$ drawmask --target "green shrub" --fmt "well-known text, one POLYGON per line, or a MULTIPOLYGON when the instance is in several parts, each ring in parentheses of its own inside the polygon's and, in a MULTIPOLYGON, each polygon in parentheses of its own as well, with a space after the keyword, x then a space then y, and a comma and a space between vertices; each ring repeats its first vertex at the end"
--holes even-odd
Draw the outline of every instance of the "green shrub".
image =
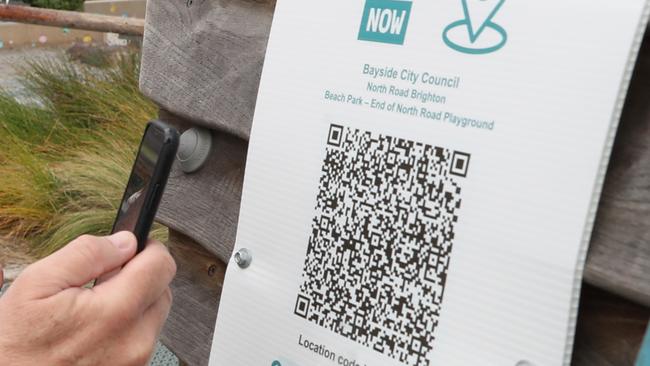
MULTIPOLYGON (((68 57, 28 64, 23 71, 24 83, 32 94, 41 101, 40 105, 23 105, 6 92, 0 92, 0 196, 0 235, 26 240, 31 246, 32 252, 38 256, 47 255, 81 234, 106 234, 110 230, 142 132, 147 121, 155 117, 157 110, 154 104, 140 93, 137 86, 140 57, 135 52, 119 55, 111 68, 99 69, 72 62, 68 57)), ((159 226, 151 236, 163 238, 166 229, 159 226)))
POLYGON ((79 10, 83 7, 84 0, 28 0, 24 2, 36 7, 63 10, 79 10))

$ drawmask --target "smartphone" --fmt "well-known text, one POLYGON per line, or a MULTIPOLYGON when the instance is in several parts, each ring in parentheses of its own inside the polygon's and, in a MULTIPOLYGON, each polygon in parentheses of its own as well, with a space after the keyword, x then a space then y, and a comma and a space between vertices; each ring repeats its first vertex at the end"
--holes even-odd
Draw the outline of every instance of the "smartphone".
POLYGON ((147 124, 119 209, 111 232, 130 231, 137 237, 137 252, 143 251, 149 232, 156 214, 179 144, 179 134, 176 129, 160 121, 152 121, 147 124))

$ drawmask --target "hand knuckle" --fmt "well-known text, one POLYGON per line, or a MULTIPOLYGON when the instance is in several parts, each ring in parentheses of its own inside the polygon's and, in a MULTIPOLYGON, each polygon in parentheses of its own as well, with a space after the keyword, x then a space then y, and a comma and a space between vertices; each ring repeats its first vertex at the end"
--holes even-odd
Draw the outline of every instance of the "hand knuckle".
POLYGON ((75 249, 77 253, 85 259, 90 261, 94 261, 98 257, 100 253, 100 245, 92 245, 95 243, 89 238, 81 237, 75 240, 76 247, 75 249))
POLYGON ((87 246, 96 240, 96 238, 92 236, 87 234, 83 234, 74 240, 73 241, 75 244, 83 246, 87 246))
POLYGON ((129 324, 136 318, 139 308, 139 304, 134 300, 130 298, 121 298, 116 304, 111 311, 107 321, 112 324, 129 324))
POLYGON ((104 318, 104 325, 108 328, 106 329, 111 329, 111 326, 115 325, 129 323, 130 319, 127 312, 121 302, 115 306, 110 309, 107 309, 106 314, 104 318))
POLYGON ((168 308, 172 306, 171 305, 173 301, 173 295, 172 290, 168 287, 164 293, 164 295, 163 295, 168 308))
POLYGON ((165 251, 162 256, 162 259, 163 263, 162 263, 164 270, 168 273, 173 277, 176 274, 177 270, 177 265, 174 259, 169 253, 169 252, 165 251))

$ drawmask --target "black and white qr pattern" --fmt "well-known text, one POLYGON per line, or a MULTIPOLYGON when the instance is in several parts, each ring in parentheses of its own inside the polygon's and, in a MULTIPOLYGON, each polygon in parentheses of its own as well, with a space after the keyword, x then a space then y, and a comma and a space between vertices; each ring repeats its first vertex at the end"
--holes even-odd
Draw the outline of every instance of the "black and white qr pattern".
POLYGON ((312 222, 302 281, 293 312, 299 316, 408 365, 428 365, 439 317, 461 199, 459 182, 467 176, 470 160, 469 154, 399 138, 377 134, 337 125, 331 125, 321 175, 314 218, 312 222))

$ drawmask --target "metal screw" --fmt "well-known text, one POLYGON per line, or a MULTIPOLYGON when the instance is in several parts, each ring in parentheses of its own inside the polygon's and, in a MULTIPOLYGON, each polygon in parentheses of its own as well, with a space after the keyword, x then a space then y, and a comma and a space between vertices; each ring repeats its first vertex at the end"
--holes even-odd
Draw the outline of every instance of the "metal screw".
POLYGON ((210 265, 208 269, 208 275, 211 277, 215 275, 216 271, 216 265, 210 265))
POLYGON ((251 263, 252 259, 252 256, 249 250, 245 248, 243 248, 239 250, 234 254, 234 260, 240 268, 244 269, 248 267, 251 263))

